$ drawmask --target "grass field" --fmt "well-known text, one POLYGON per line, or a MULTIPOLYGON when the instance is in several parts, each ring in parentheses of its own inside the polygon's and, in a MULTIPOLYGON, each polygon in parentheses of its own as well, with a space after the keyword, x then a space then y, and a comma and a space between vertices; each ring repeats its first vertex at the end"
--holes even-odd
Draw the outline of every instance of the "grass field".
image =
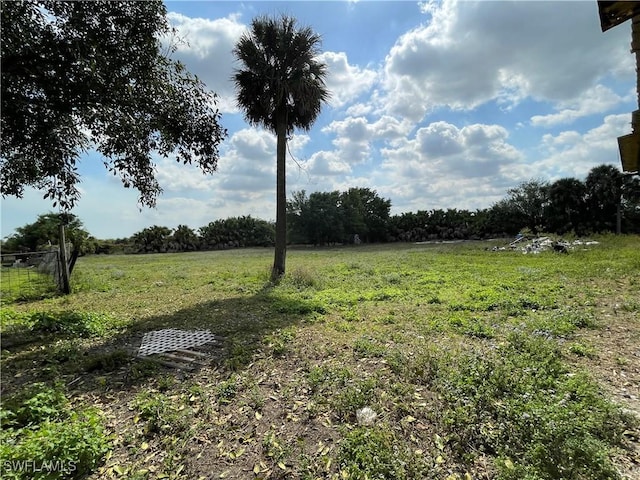
POLYGON ((273 250, 261 249, 135 256, 93 256, 79 259, 72 278, 73 295, 16 303, 2 296, 2 478, 75 478, 276 479, 640 479, 639 421, 640 397, 640 237, 598 237, 599 245, 575 248, 567 255, 548 252, 534 255, 487 249, 505 242, 368 246, 323 249, 295 248, 288 251, 286 278, 277 286, 268 285, 273 250), (193 372, 185 372, 131 358, 145 332, 162 328, 207 329, 225 338, 221 345, 206 347, 212 364, 193 372))

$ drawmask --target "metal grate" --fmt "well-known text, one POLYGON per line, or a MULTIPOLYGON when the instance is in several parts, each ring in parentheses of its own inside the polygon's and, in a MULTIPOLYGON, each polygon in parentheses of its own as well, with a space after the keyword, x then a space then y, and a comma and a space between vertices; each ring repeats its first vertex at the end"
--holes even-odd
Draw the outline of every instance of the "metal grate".
POLYGON ((207 330, 202 330, 188 331, 173 329, 165 329, 146 333, 143 338, 137 356, 141 357, 168 352, 178 351, 200 346, 210 343, 215 343, 219 338, 207 330))

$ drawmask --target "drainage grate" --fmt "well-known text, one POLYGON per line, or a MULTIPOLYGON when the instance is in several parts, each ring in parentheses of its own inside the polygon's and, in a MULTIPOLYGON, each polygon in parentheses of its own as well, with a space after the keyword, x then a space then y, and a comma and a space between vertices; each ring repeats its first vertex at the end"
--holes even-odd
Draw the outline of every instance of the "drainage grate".
POLYGON ((143 338, 137 355, 140 357, 161 353, 187 349, 203 345, 209 343, 213 343, 221 339, 207 330, 186 331, 174 329, 165 329, 146 333, 143 338))
POLYGON ((213 334, 207 330, 186 331, 174 329, 165 329, 146 333, 143 338, 137 354, 137 358, 146 358, 173 368, 192 370, 198 366, 204 366, 208 358, 207 354, 188 349, 208 344, 221 342, 222 338, 213 334))

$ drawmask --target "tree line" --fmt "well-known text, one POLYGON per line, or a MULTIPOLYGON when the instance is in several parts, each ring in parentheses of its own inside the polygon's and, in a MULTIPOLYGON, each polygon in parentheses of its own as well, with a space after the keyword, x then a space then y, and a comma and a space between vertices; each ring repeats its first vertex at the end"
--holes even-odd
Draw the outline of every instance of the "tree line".
MULTIPOLYGON (((388 242, 416 242, 438 240, 477 239, 511 236, 526 230, 534 234, 545 233, 582 236, 593 233, 616 232, 640 235, 640 178, 623 174, 611 165, 600 165, 591 170, 584 181, 573 178, 563 178, 552 183, 533 179, 508 190, 506 197, 488 208, 472 211, 460 209, 435 209, 391 215, 391 200, 380 197, 374 189, 357 187, 341 192, 314 192, 308 195, 304 190, 295 192, 287 202, 288 244, 325 245, 388 242)), ((58 225, 62 219, 67 223, 67 238, 81 254, 104 253, 163 253, 250 247, 270 247, 275 245, 275 223, 248 216, 233 217, 213 221, 195 231, 184 224, 174 229, 162 226, 150 226, 127 238, 104 240, 96 239, 85 230, 80 220, 73 215, 48 213, 40 216, 35 222, 16 229, 15 233, 2 242, 2 252, 38 250, 57 243, 58 225)))

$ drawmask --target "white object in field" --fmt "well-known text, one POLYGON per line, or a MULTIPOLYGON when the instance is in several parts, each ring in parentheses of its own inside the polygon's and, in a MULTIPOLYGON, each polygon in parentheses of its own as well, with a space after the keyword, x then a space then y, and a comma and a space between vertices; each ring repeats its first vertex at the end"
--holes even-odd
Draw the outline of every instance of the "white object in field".
POLYGON ((356 417, 359 425, 368 426, 373 425, 377 417, 376 412, 369 407, 364 407, 356 411, 356 417))
POLYGON ((138 352, 139 357, 147 356, 155 354, 180 350, 185 350, 194 347, 216 342, 218 338, 208 330, 203 330, 187 331, 175 329, 164 329, 162 330, 148 332, 144 335, 140 346, 138 352))

